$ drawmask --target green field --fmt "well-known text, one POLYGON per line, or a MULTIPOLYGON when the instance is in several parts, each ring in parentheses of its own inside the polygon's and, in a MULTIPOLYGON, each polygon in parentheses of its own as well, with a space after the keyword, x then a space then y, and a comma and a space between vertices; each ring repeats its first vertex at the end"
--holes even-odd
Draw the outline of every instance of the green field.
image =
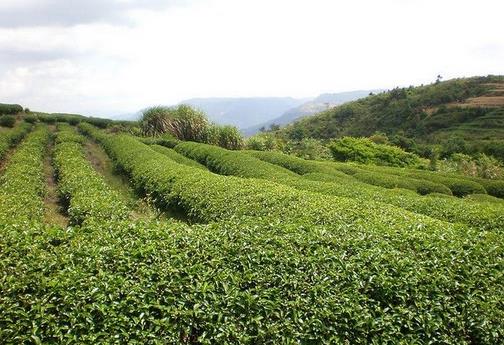
MULTIPOLYGON (((310 161, 276 152, 232 151, 209 144, 141 139, 132 135, 108 131, 86 122, 65 124, 49 122, 32 124, 21 123, 0 132, 0 344, 101 343, 166 344, 179 343, 222 344, 503 344, 504 336, 504 181, 445 174, 424 170, 324 161, 310 161)), ((482 126, 476 120, 453 129, 482 126)))

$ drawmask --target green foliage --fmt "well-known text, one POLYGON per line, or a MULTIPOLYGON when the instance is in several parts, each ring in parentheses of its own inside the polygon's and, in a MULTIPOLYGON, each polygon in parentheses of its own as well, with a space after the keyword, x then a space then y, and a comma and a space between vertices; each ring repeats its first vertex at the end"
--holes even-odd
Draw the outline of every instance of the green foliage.
POLYGON ((231 150, 240 150, 243 146, 243 140, 242 136, 240 132, 236 127, 232 126, 219 126, 219 132, 218 141, 217 145, 223 148, 231 150))
POLYGON ((91 117, 87 117, 82 115, 75 114, 55 113, 32 113, 24 117, 29 120, 27 122, 37 122, 37 121, 49 124, 62 123, 67 123, 74 126, 82 122, 86 122, 100 128, 106 128, 114 122, 109 119, 91 117))
POLYGON ((450 189, 453 194, 458 197, 462 197, 469 194, 486 194, 486 191, 483 185, 477 181, 471 179, 467 179, 462 176, 445 175, 429 171, 414 169, 396 169, 388 167, 370 166, 361 166, 362 169, 368 170, 374 172, 378 172, 396 175, 406 178, 416 179, 430 181, 435 183, 444 185, 450 189))
POLYGON ((45 146, 49 137, 47 128, 44 126, 39 126, 31 133, 25 139, 10 158, 3 174, 0 178, 0 227, 10 226, 25 227, 29 227, 41 222, 44 212, 43 198, 45 191, 45 182, 43 172, 43 158, 45 151, 45 146))
POLYGON ((15 104, 6 104, 0 103, 0 117, 2 114, 9 115, 15 115, 19 113, 23 112, 23 108, 21 105, 15 104))
POLYGON ((456 137, 452 137, 443 143, 441 150, 441 157, 445 158, 457 153, 467 153, 468 151, 468 146, 466 142, 463 138, 456 137))
POLYGON ((205 142, 209 144, 215 145, 231 150, 238 150, 242 148, 244 144, 242 135, 236 127, 232 126, 220 126, 213 124, 207 128, 207 130, 205 142))
POLYGON ((489 76, 460 79, 455 79, 420 87, 397 88, 384 93, 369 96, 328 110, 317 115, 302 119, 282 130, 289 138, 299 140, 305 137, 324 139, 338 138, 346 136, 367 137, 378 131, 391 135, 402 132, 408 137, 427 139, 431 134, 450 136, 450 132, 457 131, 464 137, 474 137, 476 131, 480 130, 482 136, 489 135, 503 137, 504 133, 502 124, 499 124, 499 130, 485 128, 484 123, 496 118, 503 119, 498 110, 490 108, 471 108, 452 106, 446 108, 442 105, 461 102, 469 98, 484 95, 493 88, 486 83, 495 82, 503 83, 504 78, 500 77, 489 76), (477 120, 486 116, 490 117, 481 123, 477 120), (429 113, 429 109, 435 113, 429 113))
POLYGON ((245 143, 245 148, 251 150, 264 151, 281 150, 283 146, 275 136, 273 133, 263 132, 264 133, 259 133, 255 135, 248 138, 245 143))
POLYGON ((328 147, 323 144, 318 140, 310 138, 304 138, 299 141, 288 141, 285 145, 283 151, 286 153, 292 154, 303 159, 315 160, 332 159, 331 151, 328 147))
POLYGON ((500 180, 502 181, 492 181, 485 183, 485 187, 488 193, 489 194, 498 198, 500 198, 504 199, 504 181, 500 180))
POLYGON ((94 223, 68 231, 35 227, 20 231, 0 232, 2 271, 2 326, 0 336, 5 342, 78 343, 215 343, 271 344, 286 343, 395 343, 498 344, 504 336, 502 321, 502 285, 499 259, 502 255, 502 236, 469 230, 462 232, 443 227, 428 231, 424 228, 410 228, 398 231, 383 227, 309 226, 304 222, 293 223, 244 218, 206 226, 195 225, 116 222, 94 223))
POLYGON ((2 159, 10 148, 14 146, 21 141, 31 128, 30 124, 22 123, 14 128, 1 133, 0 134, 0 159, 2 159))
POLYGON ((422 195, 433 193, 438 193, 450 195, 453 194, 449 188, 442 184, 424 180, 411 178, 400 176, 375 172, 361 172, 353 175, 354 178, 360 181, 374 185, 380 186, 386 188, 399 188, 410 189, 422 195))
MULTIPOLYGON (((489 206, 471 205, 444 194, 445 198, 420 197, 413 193, 406 190, 388 190, 363 183, 353 178, 354 175, 365 172, 365 168, 388 173, 405 174, 409 170, 389 167, 367 166, 359 167, 344 163, 308 161, 284 154, 273 152, 246 152, 264 161, 281 166, 298 173, 310 181, 294 181, 284 178, 280 180, 302 190, 315 191, 322 194, 343 196, 355 199, 365 204, 370 200, 373 200, 397 206, 413 212, 452 222, 466 223, 480 229, 499 229, 504 228, 504 216, 501 209, 489 206), (310 184, 313 180, 320 182, 310 184), (349 174, 342 177, 341 173, 349 174)), ((438 172, 429 174, 439 176, 438 172)))
POLYGON ((58 188, 62 198, 68 206, 67 212, 70 218, 71 224, 81 224, 86 221, 91 222, 99 220, 127 219, 129 211, 118 193, 109 188, 102 177, 93 168, 87 160, 84 154, 82 146, 83 138, 76 133, 74 128, 67 126, 60 126, 56 139, 56 143, 54 157, 54 162, 57 173, 59 185, 58 188))
POLYGON ((148 137, 134 136, 136 139, 148 145, 157 145, 164 146, 169 148, 173 148, 174 147, 180 143, 180 140, 179 140, 175 138, 170 134, 164 134, 157 137, 148 137))
POLYGON ((404 151, 397 147, 383 144, 376 144, 368 138, 363 138, 343 137, 345 138, 335 140, 329 147, 335 160, 342 161, 350 161, 367 164, 373 164, 395 166, 401 167, 408 166, 414 166, 419 164, 419 157, 413 154, 404 151))
POLYGON ((33 114, 29 114, 24 116, 24 121, 28 123, 34 124, 38 122, 38 116, 33 114))
POLYGON ((195 168, 206 170, 205 166, 204 166, 199 163, 180 154, 174 150, 170 148, 164 146, 156 145, 151 145, 150 147, 155 151, 160 153, 166 156, 172 160, 180 164, 181 164, 195 168))
POLYGON ((204 113, 189 106, 185 105, 181 105, 176 107, 167 107, 159 106, 150 108, 144 111, 140 122, 140 126, 144 135, 151 136, 157 136, 165 133, 169 133, 179 140, 204 141, 206 134, 206 130, 209 125, 208 119, 204 113))
MULTIPOLYGON (((140 124, 143 135, 148 136, 155 137, 168 134, 179 140, 186 141, 204 142, 230 149, 235 150, 242 148, 243 144, 243 139, 241 134, 237 128, 232 126, 219 126, 214 124, 210 124, 206 115, 201 111, 193 108, 187 105, 180 105, 176 107, 166 107, 162 106, 152 107, 144 111, 140 124)), ((162 145, 172 147, 174 146, 162 145)))
POLYGON ((390 144, 388 137, 384 132, 377 131, 372 135, 369 137, 369 141, 370 140, 376 144, 381 145, 382 145, 390 144))
MULTIPOLYGON (((215 170, 241 174, 250 178, 221 176, 177 162, 128 135, 108 134, 82 122, 80 128, 101 142, 116 163, 128 173, 134 185, 142 188, 167 206, 180 206, 195 220, 217 223, 188 225, 177 222, 134 221, 118 217, 89 217, 80 225, 62 229, 43 226, 38 222, 26 223, 24 218, 0 211, 0 321, 0 339, 6 343, 97 343, 306 344, 428 344, 500 344, 504 338, 502 260, 504 256, 504 216, 502 203, 449 197, 423 197, 406 190, 389 190, 360 183, 350 176, 340 183, 309 181, 308 174, 336 178, 343 168, 354 175, 364 170, 350 164, 310 161, 273 152, 236 152, 201 144, 182 143, 178 147, 211 163, 215 170), (257 157, 269 159, 297 170, 303 177, 262 160, 257 157), (416 209, 413 213, 377 201, 389 200, 416 209), (468 223, 470 227, 421 216, 421 212, 443 217, 454 223, 468 223), (337 197, 326 193, 347 193, 347 197, 337 197), (303 188, 320 189, 313 194, 303 188)), ((95 173, 83 157, 80 142, 68 126, 60 126, 57 154, 61 167, 76 173, 69 198, 80 193, 94 195, 84 206, 94 205, 101 198, 95 189, 107 187, 87 183, 95 173)), ((43 185, 42 166, 44 140, 35 145, 33 132, 15 153, 26 158, 29 185, 43 185)), ((34 188, 27 194, 40 205, 42 196, 34 188)), ((18 167, 10 177, 24 180, 24 170, 18 167)), ((28 202, 19 212, 29 215, 32 204, 28 202)), ((0 192, 0 204, 9 200, 3 188, 0 192)))
MULTIPOLYGON (((132 176, 133 183, 166 205, 177 205, 186 211, 189 217, 201 221, 211 221, 244 216, 267 216, 273 219, 285 220, 302 219, 308 223, 327 224, 334 222, 347 224, 355 222, 357 214, 369 220, 370 224, 374 222, 380 223, 384 222, 392 228, 396 222, 394 214, 398 210, 390 206, 371 202, 365 205, 355 200, 306 192, 262 180, 215 175, 205 171, 181 165, 158 153, 128 136, 118 136, 112 137, 97 133, 96 137, 103 142, 107 150, 121 167, 132 176), (290 207, 293 203, 300 206, 294 208, 290 207), (375 210, 380 207, 380 216, 375 210), (205 193, 197 192, 204 189, 205 193)), ((261 173, 277 172, 277 176, 296 176, 281 169, 276 169, 268 164, 261 167, 256 162, 256 170, 261 173)), ((240 168, 238 164, 233 167, 216 161, 213 169, 226 169, 230 172, 240 168)), ((430 218, 412 214, 409 221, 415 223, 421 219, 422 224, 433 222, 430 218)), ((177 146, 187 148, 191 143, 184 143, 177 146)), ((243 168, 242 173, 251 175, 252 173, 243 168)), ((93 133, 92 129, 84 127, 89 133, 93 133)))
POLYGON ((0 126, 12 128, 15 125, 16 121, 16 117, 12 115, 2 115, 4 116, 0 116, 0 126))
POLYGON ((438 170, 449 173, 456 173, 468 176, 479 177, 487 179, 497 179, 504 178, 504 169, 501 165, 501 163, 494 158, 483 153, 475 155, 474 157, 460 153, 458 154, 453 154, 448 158, 442 161, 438 165, 438 170))

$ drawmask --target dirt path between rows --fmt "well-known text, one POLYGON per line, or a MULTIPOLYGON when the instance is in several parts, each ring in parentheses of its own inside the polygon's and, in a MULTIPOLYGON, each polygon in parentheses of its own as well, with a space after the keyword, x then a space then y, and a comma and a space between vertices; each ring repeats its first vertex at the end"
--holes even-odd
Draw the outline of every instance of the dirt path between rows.
POLYGON ((127 177, 116 170, 112 161, 100 145, 92 140, 87 140, 84 145, 84 150, 88 160, 96 171, 101 174, 109 186, 123 196, 124 199, 129 207, 133 210, 132 215, 132 219, 164 219, 175 218, 181 221, 180 217, 156 209, 148 199, 138 195, 131 186, 127 177))
MULTIPOLYGON (((51 138, 47 148, 44 160, 44 172, 46 184, 46 192, 44 200, 45 208, 45 222, 52 225, 57 225, 66 228, 69 220, 64 212, 64 208, 60 202, 59 194, 58 193, 55 172, 52 160, 54 145, 53 138, 51 138)), ((54 132, 54 128, 50 127, 51 132, 54 132)))

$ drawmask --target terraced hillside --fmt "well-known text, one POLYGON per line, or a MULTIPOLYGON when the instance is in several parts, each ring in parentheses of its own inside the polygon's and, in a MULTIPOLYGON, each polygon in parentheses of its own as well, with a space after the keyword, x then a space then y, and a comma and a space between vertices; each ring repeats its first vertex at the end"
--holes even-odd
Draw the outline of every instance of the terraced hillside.
POLYGON ((343 344, 395 343, 504 344, 504 181, 471 178, 403 168, 378 167, 345 163, 308 161, 279 153, 252 151, 231 151, 215 146, 191 142, 141 141, 134 136, 106 131, 84 122, 77 125, 18 124, 15 128, 0 132, 0 338, 2 343, 127 343, 148 344, 152 343, 343 344))
POLYGON ((345 136, 369 136, 378 131, 393 135, 401 133, 410 138, 432 143, 455 136, 470 140, 504 140, 504 76, 488 76, 456 79, 418 87, 399 88, 350 102, 296 122, 281 131, 287 136, 296 139, 307 137, 326 139, 345 136))

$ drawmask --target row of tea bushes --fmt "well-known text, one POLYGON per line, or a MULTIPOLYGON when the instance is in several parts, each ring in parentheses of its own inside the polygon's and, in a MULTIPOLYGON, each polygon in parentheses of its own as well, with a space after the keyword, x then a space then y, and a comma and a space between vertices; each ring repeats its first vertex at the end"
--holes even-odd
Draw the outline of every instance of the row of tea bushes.
POLYGON ((21 143, 10 158, 0 179, 0 225, 4 226, 14 224, 28 226, 42 221, 44 213, 44 206, 43 199, 45 191, 45 183, 43 167, 44 154, 49 137, 47 126, 38 126, 34 131, 27 135, 26 139, 21 143))
POLYGON ((358 200, 318 194, 299 190, 286 186, 259 179, 246 179, 229 176, 219 176, 203 170, 181 165, 154 151, 147 146, 128 136, 122 135, 107 136, 85 124, 82 128, 92 135, 95 133, 115 161, 130 175, 135 186, 150 194, 168 207, 179 206, 194 220, 208 222, 238 217, 249 216, 288 220, 299 219, 311 224, 327 224, 333 226, 370 226, 395 228, 402 231, 412 227, 451 227, 452 225, 391 206, 370 201, 365 204, 358 200))
MULTIPOLYGON (((364 203, 372 200, 397 206, 413 212, 456 223, 465 223, 481 229, 503 230, 504 226, 504 211, 501 205, 479 205, 475 203, 468 203, 463 200, 451 197, 443 199, 436 197, 423 197, 405 190, 389 190, 368 185, 351 178, 341 178, 339 174, 343 168, 342 163, 335 163, 309 161, 279 153, 269 152, 264 155, 258 152, 246 152, 267 162, 298 172, 305 172, 304 179, 294 178, 284 175, 280 175, 279 182, 296 188, 328 195, 333 195, 354 198, 364 203), (337 174, 333 176, 333 169, 337 170, 337 174)), ((223 153, 221 148, 193 143, 185 143, 175 148, 180 152, 186 154, 190 157, 194 157, 202 162, 211 161, 213 168, 225 166, 216 172, 234 172, 240 176, 263 178, 268 178, 267 172, 259 168, 260 164, 252 160, 237 160, 241 163, 234 165, 232 156, 240 154, 230 151, 223 153), (220 157, 226 157, 225 161, 220 157), (235 169, 236 165, 240 169, 235 169)), ((366 171, 347 164, 348 169, 359 169, 362 173, 366 171)), ((277 177, 271 172, 272 180, 277 177)), ((361 172, 353 172, 357 175, 361 172)))
POLYGON ((460 177, 443 176, 442 174, 433 172, 415 169, 402 169, 370 165, 360 167, 373 173, 385 173, 403 177, 421 179, 444 185, 449 188, 455 196, 460 197, 471 194, 486 194, 487 192, 484 187, 480 183, 460 177))
POLYGON ((206 170, 206 167, 199 163, 180 154, 174 150, 170 148, 163 146, 154 144, 150 146, 153 150, 162 154, 166 156, 177 163, 192 167, 201 169, 206 170))
POLYGON ((56 138, 56 143, 54 155, 54 162, 58 178, 58 189, 62 199, 68 207, 67 212, 72 224, 80 224, 86 221, 92 221, 109 219, 126 219, 129 214, 129 210, 119 194, 111 189, 104 180, 102 176, 98 174, 90 164, 86 158, 82 147, 83 137, 77 134, 75 128, 68 126, 60 126, 56 138))
POLYGON ((22 237, 20 232, 0 233, 0 247, 10 246, 8 251, 0 251, 1 320, 0 337, 5 343, 76 343, 83 344, 116 343, 285 344, 290 343, 343 344, 438 344, 500 344, 504 338, 503 311, 504 287, 502 279, 503 234, 454 231, 441 227, 427 231, 421 227, 399 232, 391 228, 377 227, 336 228, 268 219, 242 218, 209 225, 158 224, 135 222, 98 222, 64 231, 30 228, 24 230, 31 235, 22 237))
POLYGON ((9 149, 19 143, 26 135, 31 129, 31 125, 23 122, 19 125, 13 128, 0 133, 0 159, 4 159, 3 158, 9 149))

